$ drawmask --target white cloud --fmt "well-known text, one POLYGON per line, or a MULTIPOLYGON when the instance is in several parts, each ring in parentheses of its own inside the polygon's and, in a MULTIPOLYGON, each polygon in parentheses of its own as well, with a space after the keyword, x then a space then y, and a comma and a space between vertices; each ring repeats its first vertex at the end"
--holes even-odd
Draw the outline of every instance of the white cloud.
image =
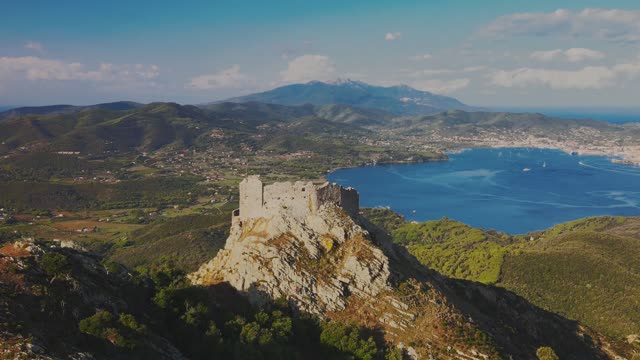
POLYGON ((467 67, 459 69, 429 69, 417 71, 408 75, 411 77, 417 78, 420 77, 429 77, 439 75, 451 74, 466 73, 471 73, 481 71, 487 68, 484 66, 470 66, 472 67, 467 67))
POLYGON ((587 67, 577 70, 559 70, 528 68, 524 68, 508 71, 501 70, 490 75, 491 83, 498 86, 510 88, 517 87, 526 87, 532 85, 544 85, 556 89, 599 89, 613 85, 616 78, 616 73, 609 68, 600 66, 601 67, 587 67))
POLYGON ((304 55, 295 58, 289 62, 287 68, 281 72, 281 81, 285 83, 294 83, 307 82, 313 80, 328 80, 333 78, 335 73, 335 66, 328 56, 320 55, 304 55))
POLYGON ((43 45, 39 42, 31 41, 29 41, 23 46, 27 49, 33 50, 39 52, 43 52, 44 50, 44 49, 43 45))
POLYGON ((431 54, 427 53, 423 54, 421 54, 413 56, 412 55, 409 59, 413 61, 423 61, 432 59, 433 57, 431 54))
POLYGON ((557 59, 564 56, 564 54, 563 50, 559 49, 554 49, 556 50, 542 51, 536 51, 532 53, 531 53, 530 57, 535 60, 545 62, 549 62, 557 59))
POLYGON ((432 79, 423 81, 419 81, 412 83, 413 87, 420 90, 432 92, 438 94, 449 94, 465 88, 469 86, 471 80, 467 78, 459 78, 461 79, 446 80, 432 79))
POLYGON ((220 71, 214 74, 207 74, 193 77, 187 85, 187 87, 202 90, 233 88, 239 88, 248 84, 249 78, 240 71, 240 66, 236 64, 228 68, 220 71))
POLYGON ((587 60, 599 60, 604 58, 605 54, 599 51, 585 48, 572 48, 566 50, 558 49, 546 51, 536 51, 531 54, 530 57, 538 61, 547 62, 558 60, 572 62, 581 62, 587 60))
POLYGON ((579 62, 587 60, 597 60, 605 58, 605 54, 599 51, 585 48, 572 48, 565 51, 565 55, 568 61, 573 62, 579 62))
POLYGON ((619 42, 640 42, 640 10, 603 9, 587 8, 577 12, 564 9, 559 9, 550 13, 517 13, 499 17, 484 28, 480 33, 493 37, 502 37, 510 35, 540 36, 559 35, 565 35, 579 37, 586 37, 619 42))
POLYGON ((27 57, 0 57, 0 83, 13 80, 46 81, 91 81, 114 82, 141 82, 150 80, 159 76, 159 67, 155 65, 116 65, 108 63, 102 63, 98 68, 92 69, 88 69, 84 64, 78 63, 70 63, 52 59, 45 59, 38 57, 29 56, 27 57))
POLYGON ((402 37, 402 33, 400 32, 388 32, 387 34, 386 32, 384 39, 388 41, 392 41, 400 39, 402 37))
POLYGON ((508 88, 534 86, 546 86, 555 89, 600 89, 614 86, 624 81, 632 80, 640 75, 640 57, 631 62, 618 64, 610 67, 602 66, 589 66, 574 70, 566 70, 535 68, 521 68, 513 70, 505 70, 497 71, 489 75, 490 82, 494 85, 508 88))

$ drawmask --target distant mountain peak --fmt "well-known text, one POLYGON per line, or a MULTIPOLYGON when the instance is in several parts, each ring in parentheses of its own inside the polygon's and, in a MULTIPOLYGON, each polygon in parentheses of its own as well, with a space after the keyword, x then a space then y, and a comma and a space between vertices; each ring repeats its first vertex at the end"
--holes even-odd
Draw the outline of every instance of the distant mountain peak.
POLYGON ((357 80, 353 80, 349 78, 337 78, 337 79, 324 82, 326 84, 340 86, 368 86, 370 85, 357 80))
POLYGON ((450 110, 458 110, 473 111, 480 110, 465 104, 454 98, 415 89, 405 84, 385 87, 368 84, 364 82, 347 78, 339 78, 331 81, 311 81, 307 83, 286 85, 269 91, 229 99, 230 102, 260 102, 292 106, 310 104, 318 106, 334 104, 341 104, 361 108, 382 110, 397 115, 425 115, 450 110))

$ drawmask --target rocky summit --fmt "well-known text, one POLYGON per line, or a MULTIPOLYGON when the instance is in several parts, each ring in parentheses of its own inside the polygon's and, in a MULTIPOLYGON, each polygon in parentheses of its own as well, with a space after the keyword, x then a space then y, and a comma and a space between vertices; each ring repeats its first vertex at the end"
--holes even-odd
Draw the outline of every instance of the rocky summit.
POLYGON ((358 210, 357 192, 333 184, 315 185, 311 183, 280 183, 264 186, 258 177, 249 177, 241 183, 240 208, 234 212, 231 232, 225 246, 212 261, 205 264, 190 277, 194 283, 207 285, 226 281, 241 292, 246 292, 253 303, 261 304, 271 299, 286 297, 300 310, 319 315, 346 309, 348 297, 371 298, 390 288, 390 278, 389 261, 380 248, 374 246, 370 233, 354 220, 358 210))

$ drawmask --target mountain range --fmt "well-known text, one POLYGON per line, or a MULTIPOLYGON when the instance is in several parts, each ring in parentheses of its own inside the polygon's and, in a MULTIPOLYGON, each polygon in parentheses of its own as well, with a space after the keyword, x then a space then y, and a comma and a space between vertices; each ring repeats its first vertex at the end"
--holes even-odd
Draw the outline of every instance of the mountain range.
POLYGON ((84 106, 64 105, 34 106, 13 108, 11 107, 0 107, 0 120, 15 116, 31 114, 34 115, 62 114, 74 113, 86 110, 96 109, 109 110, 129 110, 143 105, 135 102, 125 101, 121 101, 119 102, 106 103, 84 106))
POLYGON ((303 84, 296 84, 288 85, 264 92, 228 99, 231 102, 249 102, 253 101, 286 105, 297 105, 310 104, 317 105, 338 104, 383 110, 396 115, 414 115, 435 113, 448 110, 457 110, 474 111, 479 109, 467 105, 454 98, 449 97, 418 90, 405 85, 385 87, 371 85, 363 82, 346 79, 330 82, 313 81, 303 84))

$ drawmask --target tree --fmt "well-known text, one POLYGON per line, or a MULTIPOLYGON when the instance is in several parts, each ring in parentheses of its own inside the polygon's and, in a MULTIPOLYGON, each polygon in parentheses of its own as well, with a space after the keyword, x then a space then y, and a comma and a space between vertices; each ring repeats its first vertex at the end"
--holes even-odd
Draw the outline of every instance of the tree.
POLYGON ((53 278, 52 281, 56 277, 68 271, 70 267, 67 257, 65 255, 58 253, 47 253, 43 255, 40 261, 40 267, 44 270, 46 274, 53 278))

